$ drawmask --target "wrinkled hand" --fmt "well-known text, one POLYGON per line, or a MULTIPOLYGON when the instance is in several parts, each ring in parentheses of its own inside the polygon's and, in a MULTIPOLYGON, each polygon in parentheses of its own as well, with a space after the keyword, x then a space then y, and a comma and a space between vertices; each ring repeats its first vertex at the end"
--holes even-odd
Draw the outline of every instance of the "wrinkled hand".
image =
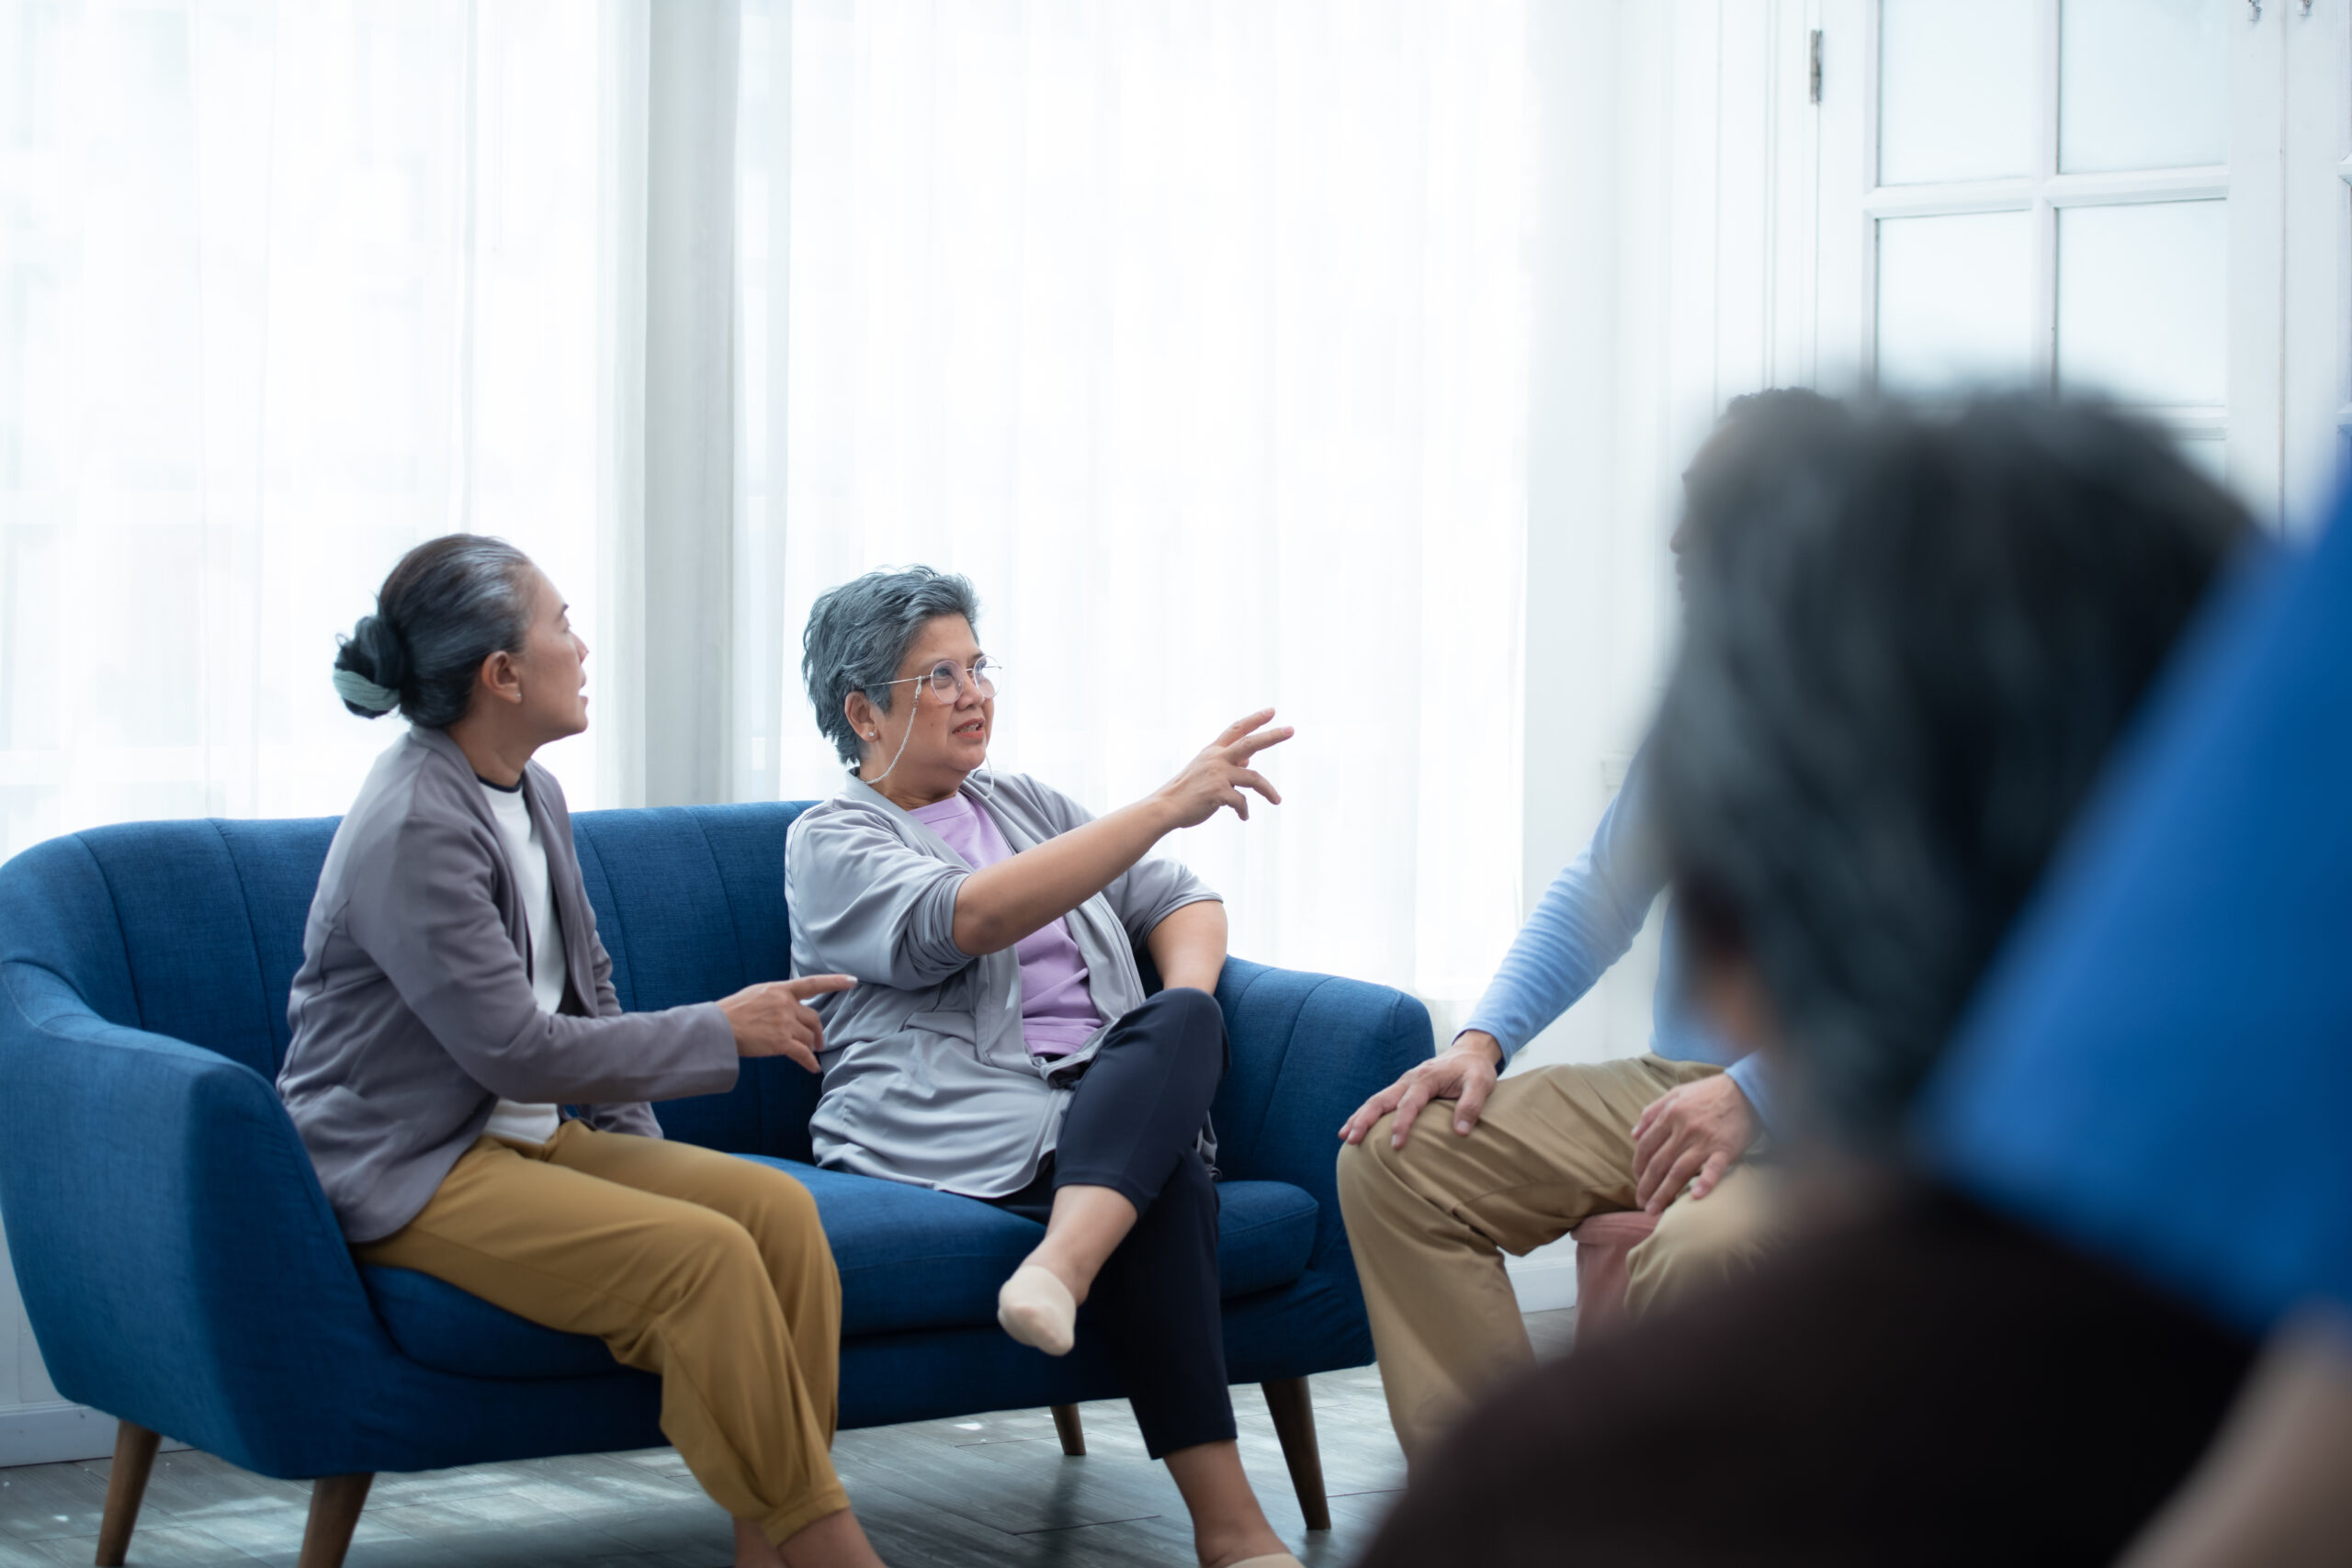
POLYGON ((1258 729, 1275 711, 1269 707, 1232 723, 1180 773, 1159 792, 1159 797, 1174 809, 1176 827, 1193 827, 1204 822, 1220 808, 1228 807, 1243 820, 1250 812, 1243 788, 1256 792, 1270 803, 1280 804, 1282 798, 1272 783, 1249 766, 1250 760, 1261 750, 1292 738, 1293 728, 1258 729))
POLYGON ((1458 1135, 1471 1133, 1498 1080, 1501 1058, 1499 1043, 1484 1032, 1469 1031, 1461 1035, 1449 1049, 1407 1071, 1395 1084, 1373 1096, 1342 1126, 1340 1136, 1350 1145, 1359 1144, 1382 1116, 1395 1111, 1391 1146, 1402 1148, 1420 1111, 1433 1100, 1454 1100, 1453 1129, 1458 1135))
POLYGON ((1634 1129, 1637 1205, 1655 1214, 1661 1213, 1689 1183, 1693 1200, 1704 1198, 1754 1141, 1758 1121, 1745 1093, 1728 1074, 1719 1074, 1675 1088, 1647 1106, 1634 1129))
POLYGON ((857 983, 845 975, 822 975, 752 986, 717 1002, 733 1030, 739 1055, 749 1058, 786 1055, 811 1073, 820 1070, 817 1055, 823 1048, 823 1029, 819 1016, 805 1004, 808 998, 848 989, 857 983))

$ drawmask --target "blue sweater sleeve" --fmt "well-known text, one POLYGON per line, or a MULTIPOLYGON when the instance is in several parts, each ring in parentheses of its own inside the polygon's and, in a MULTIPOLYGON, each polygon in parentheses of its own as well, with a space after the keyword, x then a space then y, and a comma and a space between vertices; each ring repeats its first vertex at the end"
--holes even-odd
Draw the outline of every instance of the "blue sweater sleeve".
POLYGON ((1557 876, 1516 939, 1463 1028, 1490 1033, 1501 1046, 1505 1061, 1583 996, 1609 966, 1627 952, 1662 886, 1663 874, 1648 837, 1638 759, 1603 815, 1589 845, 1557 876))
POLYGON ((1758 1125, 1770 1132, 1775 1129, 1776 1120, 1771 1080, 1766 1059, 1762 1053, 1751 1053, 1735 1061, 1726 1070, 1726 1074, 1741 1089, 1749 1102, 1758 1119, 1758 1125))

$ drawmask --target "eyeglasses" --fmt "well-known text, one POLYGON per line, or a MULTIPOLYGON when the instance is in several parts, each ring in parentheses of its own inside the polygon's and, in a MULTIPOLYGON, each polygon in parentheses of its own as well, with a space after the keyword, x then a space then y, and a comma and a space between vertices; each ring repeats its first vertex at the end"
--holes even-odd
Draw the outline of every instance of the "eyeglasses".
POLYGON ((1004 665, 984 658, 967 670, 949 660, 942 660, 926 674, 876 683, 885 686, 921 682, 928 691, 944 704, 952 704, 956 701, 967 678, 980 700, 986 701, 996 697, 1004 682, 1004 665))

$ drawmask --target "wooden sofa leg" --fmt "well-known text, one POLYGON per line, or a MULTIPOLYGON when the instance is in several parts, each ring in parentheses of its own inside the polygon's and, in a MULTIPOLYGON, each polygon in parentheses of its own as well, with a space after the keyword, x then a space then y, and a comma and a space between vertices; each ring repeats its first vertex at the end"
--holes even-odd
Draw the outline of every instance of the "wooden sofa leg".
POLYGON ((96 1568, 122 1568, 161 1440, 158 1434, 126 1420, 119 1421, 96 1557, 96 1568))
POLYGON ((1269 1382, 1261 1384, 1308 1530, 1329 1531, 1331 1521, 1318 1450, 1309 1384, 1304 1377, 1269 1382))
POLYGON ((372 1472, 323 1477, 316 1481, 297 1568, 341 1568, 373 1482, 372 1472))
POLYGON ((1081 1457, 1087 1452, 1080 1409, 1076 1404, 1057 1404, 1050 1408, 1063 1452, 1066 1456, 1081 1457))

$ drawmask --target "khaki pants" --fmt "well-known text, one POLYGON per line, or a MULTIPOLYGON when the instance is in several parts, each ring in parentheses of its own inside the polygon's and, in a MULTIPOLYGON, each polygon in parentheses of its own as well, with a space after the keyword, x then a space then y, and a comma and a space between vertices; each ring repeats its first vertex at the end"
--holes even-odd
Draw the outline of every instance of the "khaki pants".
POLYGON ((601 1337, 619 1362, 662 1377, 662 1427, 707 1494, 733 1517, 756 1521, 774 1543, 849 1506, 828 1457, 836 1417, 840 1302, 839 1279, 812 1200, 801 1185, 775 1168, 693 1145, 605 1132, 568 1120, 544 1146, 482 1137, 462 1156, 423 1212, 392 1236, 353 1248, 360 1261, 427 1272, 543 1326, 601 1337))
MULTIPOLYGON (((1391 1148, 1388 1118, 1339 1156, 1338 1188, 1395 1428, 1409 1461, 1418 1460, 1481 1393, 1532 1364, 1532 1352, 1502 1259, 1555 1240, 1592 1214, 1634 1208, 1634 1127, 1645 1105, 1677 1086, 1718 1073, 1717 1066, 1645 1056, 1598 1064, 1558 1066, 1516 1075, 1498 1083, 1471 1135, 1455 1134, 1447 1102, 1424 1111, 1403 1150, 1391 1148)), ((1635 1316, 1695 1286, 1724 1280, 1747 1266, 1770 1240, 1772 1184, 1767 1175, 1743 1161, 1702 1200, 1679 1197, 1667 1208, 1656 1231, 1628 1256, 1627 1310, 1635 1316)))

